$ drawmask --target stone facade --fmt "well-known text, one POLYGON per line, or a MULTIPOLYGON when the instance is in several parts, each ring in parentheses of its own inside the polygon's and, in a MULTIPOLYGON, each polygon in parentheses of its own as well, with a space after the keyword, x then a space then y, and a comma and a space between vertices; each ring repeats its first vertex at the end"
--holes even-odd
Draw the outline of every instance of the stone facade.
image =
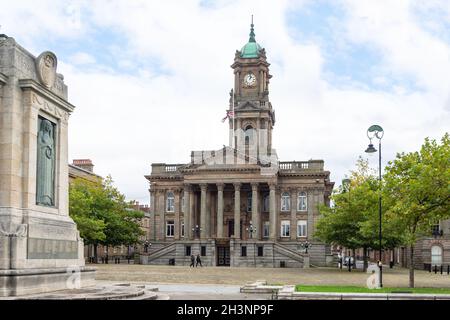
POLYGON ((302 267, 307 259, 312 265, 325 266, 330 260, 331 248, 315 239, 314 232, 319 215, 318 205, 328 205, 334 183, 330 181, 330 172, 325 170, 323 160, 296 161, 284 162, 278 160, 277 152, 272 146, 272 134, 275 121, 275 112, 269 99, 269 81, 271 77, 265 51, 255 43, 253 24, 249 43, 240 51, 236 51, 234 63, 230 66, 234 69, 234 87, 230 93, 230 105, 227 115, 230 130, 229 145, 217 150, 201 151, 191 151, 191 162, 183 164, 153 163, 151 174, 145 177, 150 183, 151 214, 150 238, 152 242, 150 253, 142 258, 143 263, 166 264, 170 262, 183 265, 190 265, 190 254, 200 254, 204 264, 211 265, 286 267, 302 267), (312 245, 306 254, 303 246, 307 243, 312 245))
POLYGON ((62 75, 56 73, 57 59, 52 52, 44 52, 37 58, 16 43, 14 39, 0 34, 0 296, 21 295, 63 289, 67 289, 67 279, 72 275, 72 271, 81 271, 82 286, 93 284, 95 269, 84 268, 83 243, 75 224, 68 214, 68 185, 67 146, 68 118, 74 107, 67 100, 67 87, 64 83, 62 75), (38 201, 39 184, 44 182, 38 179, 37 172, 40 167, 37 163, 42 154, 53 160, 39 172, 47 174, 46 187, 47 206, 38 201), (43 144, 38 140, 40 129, 37 124, 43 121, 52 125, 51 138, 43 144), (37 150, 46 143, 50 143, 47 151, 37 150))

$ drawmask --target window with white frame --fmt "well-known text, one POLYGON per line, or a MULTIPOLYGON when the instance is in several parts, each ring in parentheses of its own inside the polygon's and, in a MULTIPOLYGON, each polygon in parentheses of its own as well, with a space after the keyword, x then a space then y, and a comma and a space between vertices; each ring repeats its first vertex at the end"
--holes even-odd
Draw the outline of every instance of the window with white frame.
POLYGON ((438 266, 442 265, 442 247, 437 245, 435 245, 431 247, 431 262, 432 266, 436 265, 438 266))
POLYGON ((290 211, 290 194, 287 192, 283 192, 281 196, 281 211, 290 211))
POLYGON ((181 232, 181 237, 184 237, 185 235, 185 225, 183 220, 181 223, 181 230, 180 234, 181 232))
POLYGON ((297 223, 297 237, 307 237, 307 220, 298 220, 297 223))
POLYGON ((269 194, 267 194, 263 196, 263 212, 269 212, 269 194))
POLYGON ((298 195, 298 206, 297 210, 300 211, 307 211, 307 193, 305 192, 300 192, 298 195))
POLYGON ((168 212, 174 212, 174 196, 173 192, 169 192, 167 193, 166 210, 168 212))
POLYGON ((168 220, 166 223, 166 236, 169 237, 174 237, 174 221, 172 220, 168 220))
POLYGON ((183 212, 184 214, 185 210, 185 200, 183 195, 181 198, 181 212, 183 212))
POLYGON ((288 220, 285 220, 281 221, 281 237, 290 237, 290 221, 288 220))
POLYGON ((268 221, 264 221, 263 228, 263 236, 264 238, 268 238, 269 237, 270 227, 270 222, 268 221))

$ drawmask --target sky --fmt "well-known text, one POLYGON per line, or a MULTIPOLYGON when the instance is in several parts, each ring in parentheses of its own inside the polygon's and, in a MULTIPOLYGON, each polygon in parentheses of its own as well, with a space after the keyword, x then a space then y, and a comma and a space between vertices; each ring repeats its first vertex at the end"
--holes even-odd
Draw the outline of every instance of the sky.
MULTIPOLYGON (((367 157, 364 151, 369 143, 366 133, 369 126, 376 124, 383 126, 382 153, 383 167, 400 152, 418 151, 425 138, 440 139, 450 128, 450 0, 299 0, 295 1, 233 0, 171 0, 163 1, 103 0, 55 1, 0 0, 0 32, 12 37, 35 56, 46 50, 54 52, 58 58, 58 69, 69 88, 69 101, 77 107, 69 119, 69 159, 89 158, 93 160, 95 172, 103 176, 110 174, 119 190, 132 200, 149 203, 148 183, 143 176, 151 172, 151 163, 188 163, 191 150, 215 150, 228 143, 228 124, 222 123, 234 79, 231 67, 235 54, 248 40, 250 20, 254 14, 256 41, 266 50, 271 72, 270 99, 276 112, 276 122, 273 133, 273 145, 282 161, 323 159, 337 186, 355 165, 359 156, 367 157)), ((371 167, 377 169, 377 156, 369 158, 371 167)))

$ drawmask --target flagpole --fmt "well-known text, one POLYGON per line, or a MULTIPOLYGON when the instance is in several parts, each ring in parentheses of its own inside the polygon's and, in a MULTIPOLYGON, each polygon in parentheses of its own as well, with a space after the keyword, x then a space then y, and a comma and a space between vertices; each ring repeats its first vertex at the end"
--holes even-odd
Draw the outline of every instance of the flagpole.
POLYGON ((232 124, 233 132, 233 143, 232 147, 235 148, 235 122, 234 105, 234 89, 232 92, 232 114, 233 120, 232 124))

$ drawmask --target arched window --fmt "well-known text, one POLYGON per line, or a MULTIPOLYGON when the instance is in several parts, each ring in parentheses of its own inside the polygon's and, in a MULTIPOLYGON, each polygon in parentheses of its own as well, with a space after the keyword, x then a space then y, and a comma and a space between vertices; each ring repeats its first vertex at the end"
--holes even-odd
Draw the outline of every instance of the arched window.
POLYGON ((305 192, 300 192, 298 195, 298 206, 297 210, 300 211, 307 211, 307 193, 305 192))
POLYGON ((437 245, 435 245, 431 247, 431 262, 432 266, 436 265, 438 266, 442 265, 442 247, 437 245))
POLYGON ((167 193, 166 210, 168 212, 174 212, 174 196, 173 192, 169 192, 167 193))
POLYGON ((281 211, 290 211, 290 194, 287 192, 283 192, 281 196, 281 211))
POLYGON ((245 144, 246 146, 250 146, 253 145, 254 130, 252 126, 250 125, 248 125, 245 129, 245 144))

